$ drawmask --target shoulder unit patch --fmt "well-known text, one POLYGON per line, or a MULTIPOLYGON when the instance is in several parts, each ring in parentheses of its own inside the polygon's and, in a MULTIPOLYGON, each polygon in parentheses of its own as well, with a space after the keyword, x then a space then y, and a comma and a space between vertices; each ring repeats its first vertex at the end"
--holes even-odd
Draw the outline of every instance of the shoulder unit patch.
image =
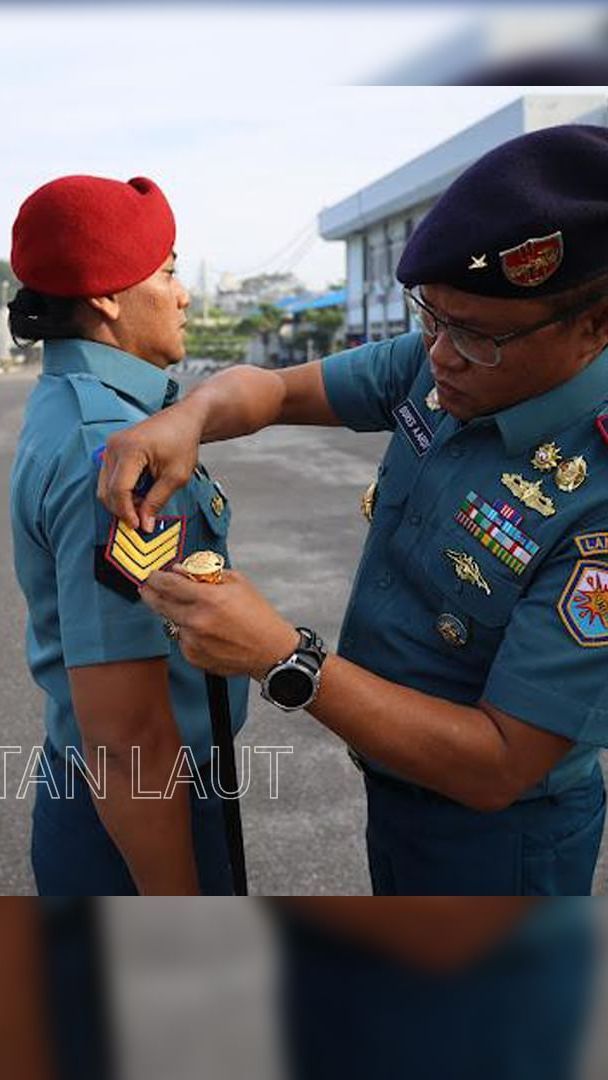
POLYGON ((568 632, 582 647, 598 647, 608 645, 608 565, 604 562, 585 559, 577 561, 558 602, 557 611, 568 632))
POLYGON ((608 532, 599 531, 590 533, 580 534, 574 537, 574 542, 581 555, 588 556, 608 555, 608 532))

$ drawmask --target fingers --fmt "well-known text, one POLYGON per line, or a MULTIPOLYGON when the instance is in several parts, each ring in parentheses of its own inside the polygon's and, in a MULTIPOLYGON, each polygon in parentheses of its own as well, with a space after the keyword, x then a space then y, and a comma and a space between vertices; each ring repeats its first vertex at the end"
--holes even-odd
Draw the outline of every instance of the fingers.
POLYGON ((155 524, 155 517, 169 500, 173 493, 187 481, 190 475, 187 471, 185 479, 180 475, 165 473, 156 480, 138 508, 139 520, 142 530, 146 532, 153 532, 155 524))
POLYGON ((97 489, 98 496, 110 512, 133 528, 139 528, 139 518, 135 504, 133 492, 139 477, 145 466, 145 457, 139 452, 128 452, 114 463, 108 449, 100 471, 97 489))

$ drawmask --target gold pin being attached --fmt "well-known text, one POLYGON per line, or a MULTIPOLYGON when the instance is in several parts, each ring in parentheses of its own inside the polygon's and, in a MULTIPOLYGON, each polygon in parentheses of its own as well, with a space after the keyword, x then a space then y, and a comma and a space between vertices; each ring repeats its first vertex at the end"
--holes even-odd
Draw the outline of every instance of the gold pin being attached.
POLYGON ((217 584, 222 583, 225 560, 221 555, 210 550, 194 552, 180 563, 175 564, 173 568, 194 581, 217 584))
POLYGON ((433 386, 426 396, 425 401, 426 407, 431 411, 441 411, 442 407, 439 401, 438 391, 436 386, 433 386))
POLYGON ((533 467, 539 471, 548 472, 557 467, 560 463, 562 459, 561 451, 554 441, 539 446, 536 450, 531 460, 533 467))
POLYGON ((361 511, 366 520, 370 523, 372 522, 375 506, 377 494, 377 482, 373 481, 367 488, 361 497, 360 504, 361 511))
POLYGON ((572 492, 579 488, 585 481, 587 477, 587 463, 584 457, 577 456, 572 458, 565 460, 557 467, 554 477, 555 483, 559 490, 566 492, 572 492))
POLYGON ((542 480, 534 482, 526 479, 519 474, 502 473, 501 483, 526 506, 538 512, 546 518, 556 513, 556 509, 552 499, 541 490, 542 480))
POLYGON ((487 595, 491 595, 491 589, 488 583, 483 576, 479 565, 473 557, 465 552, 446 549, 444 552, 447 558, 451 560, 456 574, 458 578, 468 583, 473 584, 484 591, 487 595))

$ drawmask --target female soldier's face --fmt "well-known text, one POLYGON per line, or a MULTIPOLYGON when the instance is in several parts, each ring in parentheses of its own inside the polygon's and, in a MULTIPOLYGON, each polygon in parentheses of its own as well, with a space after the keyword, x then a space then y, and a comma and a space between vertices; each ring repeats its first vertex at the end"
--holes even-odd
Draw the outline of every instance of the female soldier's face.
POLYGON ((123 350, 162 368, 180 361, 185 356, 184 332, 187 308, 190 301, 189 294, 176 276, 175 265, 176 256, 173 252, 152 275, 143 281, 117 294, 120 305, 120 314, 115 326, 115 333, 123 350))

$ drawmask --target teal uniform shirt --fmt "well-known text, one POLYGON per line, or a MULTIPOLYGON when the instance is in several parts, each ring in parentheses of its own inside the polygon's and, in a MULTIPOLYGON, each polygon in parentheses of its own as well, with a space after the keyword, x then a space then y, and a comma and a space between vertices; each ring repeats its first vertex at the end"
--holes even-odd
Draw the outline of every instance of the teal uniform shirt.
MULTIPOLYGON (((210 722, 204 676, 184 660, 177 645, 166 640, 160 619, 138 599, 129 598, 120 590, 123 583, 136 595, 136 590, 105 557, 114 520, 95 496, 99 469, 91 457, 113 431, 136 423, 161 409, 176 384, 159 368, 114 348, 83 340, 60 340, 45 344, 42 375, 29 399, 12 471, 11 504, 16 573, 28 604, 27 655, 33 678, 46 694, 45 721, 50 740, 60 754, 69 745, 81 746, 66 669, 122 661, 164 657, 168 659, 171 703, 184 745, 190 746, 199 764, 209 760, 211 741, 210 722)), ((212 549, 225 555, 230 511, 227 502, 200 466, 184 489, 176 492, 161 514, 179 520, 181 555, 200 549, 212 549)), ((233 727, 237 731, 244 723, 248 683, 243 677, 229 680, 233 727)))
POLYGON ((606 676, 608 633, 608 450, 594 423, 608 408, 608 349, 572 379, 547 393, 498 412, 463 423, 443 411, 432 411, 425 399, 434 384, 420 333, 411 333, 334 355, 323 361, 324 382, 331 406, 346 426, 358 431, 394 431, 379 472, 375 512, 342 627, 339 654, 385 679, 459 704, 474 705, 482 699, 527 724, 572 739, 576 746, 522 799, 557 794, 591 775, 599 748, 608 745, 608 683, 606 676), (588 470, 584 482, 574 491, 559 490, 555 468, 543 473, 531 461, 539 446, 554 442, 563 459, 583 457, 588 470), (556 511, 547 516, 527 505, 501 481, 504 474, 537 483, 556 511), (457 575, 464 556, 475 561, 477 582, 457 575))

